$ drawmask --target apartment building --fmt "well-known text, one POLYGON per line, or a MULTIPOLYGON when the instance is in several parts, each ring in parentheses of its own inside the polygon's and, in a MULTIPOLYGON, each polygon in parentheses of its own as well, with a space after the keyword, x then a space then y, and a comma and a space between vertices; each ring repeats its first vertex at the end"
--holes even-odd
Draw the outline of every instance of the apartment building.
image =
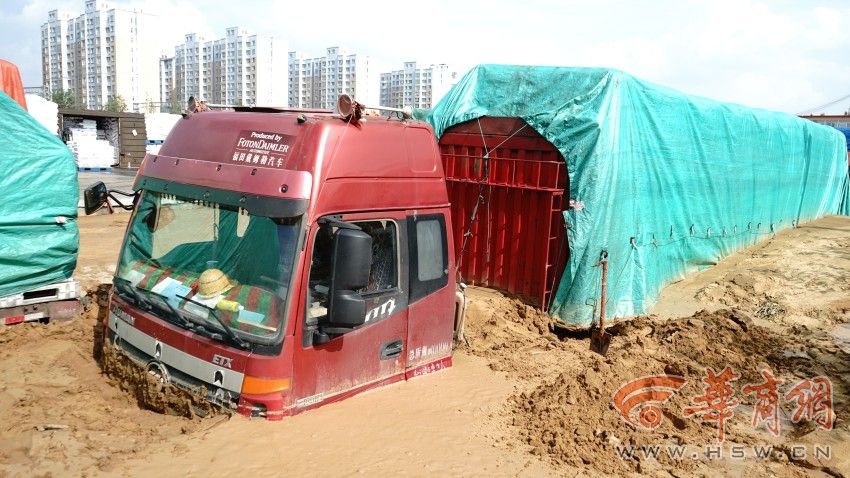
POLYGON ((174 57, 169 57, 163 54, 160 58, 159 68, 160 76, 160 83, 159 87, 160 93, 160 109, 162 112, 179 111, 183 111, 176 101, 175 94, 174 57))
POLYGON ((186 34, 184 43, 175 47, 174 56, 160 58, 160 81, 164 102, 184 107, 190 97, 194 96, 211 104, 244 105, 286 106, 286 71, 281 64, 282 60, 280 53, 282 49, 274 37, 255 34, 239 27, 226 28, 225 38, 208 41, 194 33, 186 34))
POLYGON ((368 105, 376 103, 376 87, 370 87, 369 57, 350 53, 347 49, 338 47, 328 47, 326 57, 309 58, 303 53, 293 51, 289 52, 289 99, 289 105, 298 108, 313 108, 334 109, 340 94, 347 94, 368 105))
POLYGON ((43 88, 49 92, 71 89, 71 80, 68 74, 68 69, 73 65, 73 61, 65 61, 69 56, 70 43, 63 40, 68 36, 68 26, 71 17, 69 13, 56 10, 48 12, 48 22, 42 26, 42 56, 43 88))
POLYGON ((380 105, 389 107, 400 108, 407 106, 415 108, 431 108, 442 98, 457 81, 457 73, 450 70, 446 64, 434 64, 418 69, 416 62, 404 62, 404 69, 380 74, 380 105))
POLYGON ((138 10, 116 8, 111 3, 100 0, 85 0, 85 12, 77 16, 60 10, 53 10, 48 13, 48 21, 42 25, 42 52, 43 86, 48 94, 58 90, 71 90, 78 106, 93 109, 102 109, 113 96, 120 95, 131 110, 138 110, 148 101, 159 102, 159 94, 157 57, 151 31, 152 17, 138 10))

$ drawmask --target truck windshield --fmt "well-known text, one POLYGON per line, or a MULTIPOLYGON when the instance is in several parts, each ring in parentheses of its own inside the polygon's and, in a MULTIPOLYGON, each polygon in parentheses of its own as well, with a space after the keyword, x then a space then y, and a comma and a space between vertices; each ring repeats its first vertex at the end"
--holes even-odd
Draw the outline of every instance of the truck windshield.
POLYGON ((122 288, 133 287, 141 295, 167 301, 169 307, 151 308, 152 312, 174 324, 192 330, 194 324, 204 324, 207 329, 231 328, 223 334, 208 334, 214 338, 225 340, 229 337, 238 343, 262 337, 264 343, 278 334, 283 323, 298 234, 299 218, 272 218, 254 215, 239 207, 197 200, 145 190, 129 228, 116 275, 121 279, 122 288))

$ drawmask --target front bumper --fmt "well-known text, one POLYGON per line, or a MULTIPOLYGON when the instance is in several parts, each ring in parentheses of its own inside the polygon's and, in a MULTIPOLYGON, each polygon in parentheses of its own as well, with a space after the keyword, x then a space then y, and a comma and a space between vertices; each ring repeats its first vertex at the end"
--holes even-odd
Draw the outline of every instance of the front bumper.
POLYGON ((106 335, 107 345, 114 347, 143 369, 166 382, 228 410, 237 411, 242 383, 244 377, 242 373, 220 367, 193 356, 160 341, 138 330, 111 311, 106 335), (208 376, 208 380, 199 378, 208 376))

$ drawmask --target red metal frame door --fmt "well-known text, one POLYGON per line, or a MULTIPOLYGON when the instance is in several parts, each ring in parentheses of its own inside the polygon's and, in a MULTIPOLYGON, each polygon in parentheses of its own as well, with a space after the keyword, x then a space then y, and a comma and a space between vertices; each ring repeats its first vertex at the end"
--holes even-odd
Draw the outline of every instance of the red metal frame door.
POLYGON ((485 118, 450 127, 439 141, 452 210, 452 219, 461 277, 468 282, 498 288, 530 299, 546 308, 562 275, 568 252, 562 212, 569 187, 566 165, 558 150, 519 118, 485 118))

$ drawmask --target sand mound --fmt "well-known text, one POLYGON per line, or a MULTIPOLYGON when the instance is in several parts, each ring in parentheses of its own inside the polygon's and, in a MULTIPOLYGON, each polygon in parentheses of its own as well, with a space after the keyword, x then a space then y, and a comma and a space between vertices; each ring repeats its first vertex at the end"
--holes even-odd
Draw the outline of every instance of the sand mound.
MULTIPOLYGON (((620 459, 618 448, 648 446, 684 446, 694 450, 717 443, 718 431, 715 422, 704 422, 697 417, 684 417, 682 413, 703 390, 707 367, 719 372, 727 366, 740 376, 732 385, 739 403, 734 416, 726 422, 725 443, 747 445, 775 444, 778 452, 766 461, 745 461, 743 466, 755 473, 804 474, 804 468, 785 468, 785 441, 775 438, 763 429, 754 429, 751 423, 754 397, 740 392, 745 384, 762 382, 761 370, 767 370, 787 385, 816 375, 847 378, 848 358, 825 334, 799 325, 794 336, 756 324, 745 311, 724 309, 713 312, 701 311, 691 317, 666 322, 648 316, 617 324, 609 330, 615 335, 607 358, 589 351, 589 339, 578 334, 560 337, 549 316, 491 291, 472 290, 466 331, 470 341, 470 353, 488 358, 493 369, 503 371, 519 379, 518 390, 504 410, 505 419, 515 427, 516 446, 526 446, 529 451, 564 469, 579 468, 605 474, 645 473, 655 469, 676 470, 687 475, 704 473, 713 463, 703 459, 680 460, 664 455, 648 459, 639 455, 620 459), (661 406, 662 424, 652 431, 627 423, 612 403, 615 392, 622 385, 638 377, 676 374, 685 378, 685 385, 661 406)), ((815 429, 809 421, 794 424, 785 419, 783 438, 799 441, 815 429)), ((834 379, 836 414, 846 417, 848 383, 834 379)), ((829 470, 818 462, 797 462, 800 467, 829 470)), ((793 404, 783 404, 786 417, 792 414, 793 404)))

